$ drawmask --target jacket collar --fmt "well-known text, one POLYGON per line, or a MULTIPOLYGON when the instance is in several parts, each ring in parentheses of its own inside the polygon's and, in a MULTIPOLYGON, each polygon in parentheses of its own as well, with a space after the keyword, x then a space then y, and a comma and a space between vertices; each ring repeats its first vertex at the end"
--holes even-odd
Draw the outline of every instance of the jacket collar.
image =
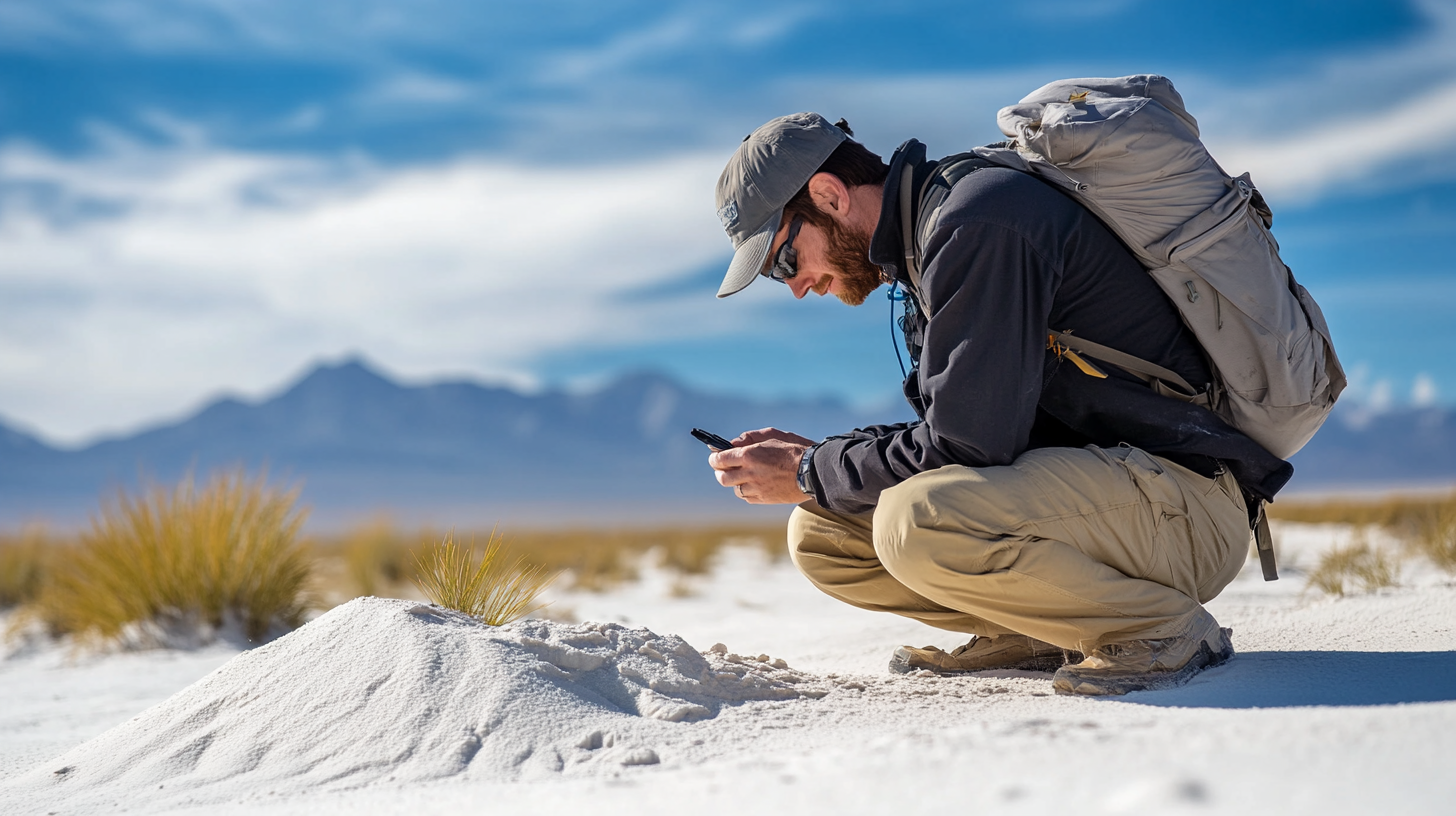
POLYGON ((879 266, 888 278, 908 284, 910 279, 904 264, 904 245, 900 212, 900 188, 904 167, 908 164, 913 168, 912 182, 918 190, 925 180, 934 170, 937 163, 926 161, 926 146, 913 138, 905 141, 893 154, 889 163, 889 171, 884 183, 881 216, 871 239, 869 254, 869 260, 879 266))

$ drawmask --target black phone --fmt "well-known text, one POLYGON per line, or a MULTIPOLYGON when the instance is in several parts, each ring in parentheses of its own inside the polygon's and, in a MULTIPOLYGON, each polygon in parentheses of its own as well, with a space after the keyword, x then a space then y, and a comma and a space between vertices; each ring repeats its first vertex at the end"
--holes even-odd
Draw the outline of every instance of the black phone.
POLYGON ((695 439, 716 450, 727 450, 733 447, 729 441, 715 434, 696 428, 692 428, 691 434, 695 439))

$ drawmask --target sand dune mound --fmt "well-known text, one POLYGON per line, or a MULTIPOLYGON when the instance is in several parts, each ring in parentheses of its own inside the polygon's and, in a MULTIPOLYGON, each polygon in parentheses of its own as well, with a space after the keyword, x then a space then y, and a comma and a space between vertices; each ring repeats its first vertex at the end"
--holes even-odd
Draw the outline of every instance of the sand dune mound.
POLYGON ((727 654, 721 646, 702 654, 679 637, 611 624, 561 624, 534 620, 493 628, 456 613, 407 601, 366 598, 341 606, 278 641, 241 655, 166 701, 13 782, 5 793, 38 803, 178 805, 326 787, 353 787, 379 781, 398 783, 455 776, 499 780, 568 774, 593 774, 664 761, 662 746, 685 744, 696 722, 714 718, 726 704, 824 696, 811 679, 775 661, 727 654))

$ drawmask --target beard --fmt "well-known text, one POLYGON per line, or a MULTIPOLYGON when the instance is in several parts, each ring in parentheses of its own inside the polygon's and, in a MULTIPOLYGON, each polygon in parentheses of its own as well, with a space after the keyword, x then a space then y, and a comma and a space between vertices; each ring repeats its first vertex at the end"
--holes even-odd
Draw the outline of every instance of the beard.
POLYGON ((882 270, 868 259, 871 237, 849 229, 826 217, 824 227, 827 240, 827 262, 836 269, 841 291, 835 294, 843 303, 852 306, 862 305, 870 294, 883 283, 882 270))

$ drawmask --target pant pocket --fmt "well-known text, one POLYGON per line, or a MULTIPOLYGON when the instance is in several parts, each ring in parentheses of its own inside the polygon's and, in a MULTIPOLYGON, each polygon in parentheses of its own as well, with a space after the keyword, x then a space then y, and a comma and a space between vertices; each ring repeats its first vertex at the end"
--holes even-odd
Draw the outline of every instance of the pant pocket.
POLYGON ((1143 545, 1145 551, 1139 560, 1147 566, 1144 574, 1137 576, 1192 595, 1197 582, 1189 562, 1191 530, 1190 523, 1182 498, 1182 490, 1174 474, 1153 456, 1137 448, 1126 447, 1117 449, 1118 458, 1147 502, 1147 510, 1150 520, 1151 536, 1143 545))

